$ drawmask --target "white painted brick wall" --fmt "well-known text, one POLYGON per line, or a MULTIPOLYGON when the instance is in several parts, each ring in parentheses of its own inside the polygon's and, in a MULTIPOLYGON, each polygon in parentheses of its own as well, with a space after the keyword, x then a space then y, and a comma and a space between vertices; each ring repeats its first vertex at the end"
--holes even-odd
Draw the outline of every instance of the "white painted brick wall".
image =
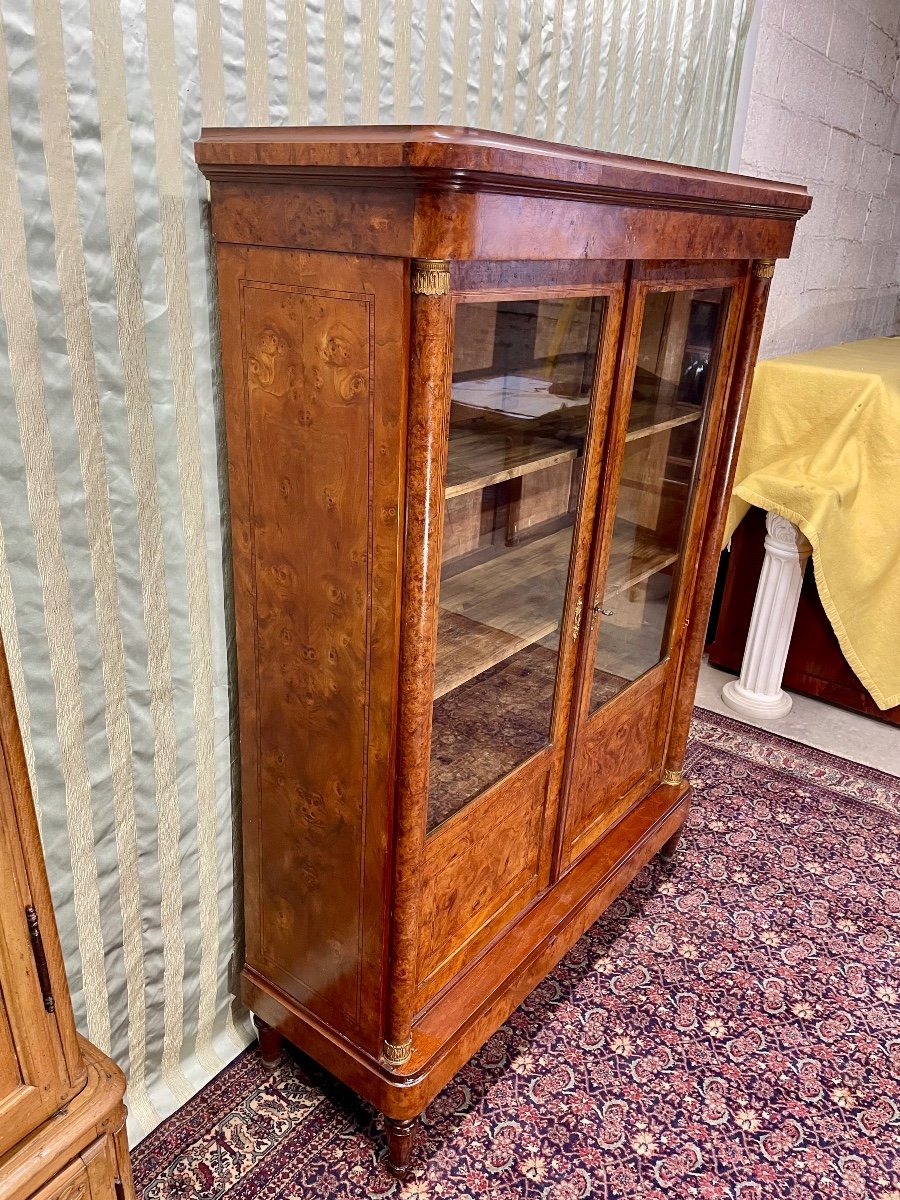
POLYGON ((768 357, 841 341, 900 332, 900 0, 758 0, 762 9, 740 165, 741 172, 803 183, 813 195, 813 209, 799 224, 790 261, 778 264, 772 288, 761 353, 768 357))

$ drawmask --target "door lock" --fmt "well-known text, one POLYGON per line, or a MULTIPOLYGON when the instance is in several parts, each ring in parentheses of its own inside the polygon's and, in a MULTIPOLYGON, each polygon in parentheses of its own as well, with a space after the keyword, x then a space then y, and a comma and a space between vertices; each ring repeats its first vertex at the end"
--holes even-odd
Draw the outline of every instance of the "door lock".
POLYGON ((580 634, 583 608, 583 601, 580 596, 575 604, 573 631, 572 636, 573 642, 577 642, 580 634))

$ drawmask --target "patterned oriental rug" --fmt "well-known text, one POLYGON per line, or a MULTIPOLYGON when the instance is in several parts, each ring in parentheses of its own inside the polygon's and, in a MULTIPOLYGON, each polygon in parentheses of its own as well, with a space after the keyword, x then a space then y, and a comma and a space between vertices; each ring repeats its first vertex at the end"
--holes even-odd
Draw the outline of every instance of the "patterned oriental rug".
POLYGON ((378 1166, 382 1148, 378 1117, 346 1089, 323 1075, 307 1076, 290 1060, 271 1075, 251 1048, 135 1149, 137 1193, 147 1200, 264 1200, 359 1197, 508 1197, 720 1200, 900 1200, 900 881, 900 780, 698 710, 687 764, 697 798, 674 864, 652 863, 430 1107, 414 1176, 401 1186, 378 1166))

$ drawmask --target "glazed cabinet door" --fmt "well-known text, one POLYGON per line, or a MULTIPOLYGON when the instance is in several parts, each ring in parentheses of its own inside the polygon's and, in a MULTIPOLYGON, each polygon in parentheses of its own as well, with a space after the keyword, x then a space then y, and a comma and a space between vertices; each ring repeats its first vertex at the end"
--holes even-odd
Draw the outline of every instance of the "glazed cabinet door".
POLYGON ((658 782, 700 541, 743 289, 744 269, 729 265, 637 264, 630 289, 603 475, 603 504, 598 517, 579 676, 579 692, 567 762, 565 813, 558 866, 563 869, 598 840, 625 811, 658 782))
POLYGON ((424 886, 418 969, 421 1000, 434 993, 547 883, 557 801, 604 431, 621 304, 621 264, 612 264, 606 281, 574 288, 456 296, 453 312, 453 352, 443 500, 436 651, 433 684, 424 886))
MULTIPOLYGON (((51 1116, 75 1090, 68 1077, 54 1012, 56 1006, 41 959, 41 952, 34 953, 31 930, 37 918, 29 884, 5 757, 0 749, 0 1155, 51 1116)), ((42 949, 51 949, 56 938, 52 913, 45 917, 38 925, 42 949)))

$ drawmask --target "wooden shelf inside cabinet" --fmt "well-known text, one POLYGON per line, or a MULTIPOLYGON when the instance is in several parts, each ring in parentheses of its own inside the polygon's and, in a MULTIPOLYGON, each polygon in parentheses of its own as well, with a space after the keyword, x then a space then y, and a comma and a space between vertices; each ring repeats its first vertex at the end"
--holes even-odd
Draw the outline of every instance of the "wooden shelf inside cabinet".
POLYGON ((654 574, 675 563, 679 553, 661 545, 652 531, 638 527, 628 538, 614 536, 611 549, 604 593, 605 601, 642 582, 654 574))
POLYGON ((450 437, 445 495, 448 499, 545 469, 576 458, 579 453, 578 447, 565 445, 552 439, 539 438, 517 441, 505 434, 473 430, 460 430, 450 437))
POLYGON ((445 494, 448 499, 511 480, 576 459, 580 455, 586 431, 589 397, 551 393, 549 380, 528 375, 505 375, 455 381, 453 385, 453 413, 462 416, 461 420, 452 419, 445 494))
MULTIPOLYGON (((535 639, 529 640, 483 624, 443 607, 439 613, 439 635, 436 664, 434 698, 436 700, 532 644, 535 639)), ((545 635, 551 633, 555 624, 545 630, 545 635)))
MULTIPOLYGON (((557 632, 560 614, 547 612, 541 603, 542 595, 554 598, 562 593, 551 581, 568 570, 572 530, 566 527, 550 535, 515 548, 444 581, 441 586, 438 645, 435 674, 435 700, 532 644, 557 632)), ((613 539, 604 599, 615 596, 674 563, 679 555, 656 542, 651 531, 639 528, 626 538, 613 539)))
POLYGON ((699 407, 683 404, 660 404, 653 401, 636 399, 631 406, 629 428, 625 438, 627 443, 667 430, 698 421, 703 413, 699 407))
POLYGON ((569 525, 549 535, 518 546, 441 582, 438 653, 435 683, 435 699, 537 641, 557 631, 560 614, 556 610, 568 570, 572 531, 569 525), (555 611, 547 612, 548 598, 555 611))

